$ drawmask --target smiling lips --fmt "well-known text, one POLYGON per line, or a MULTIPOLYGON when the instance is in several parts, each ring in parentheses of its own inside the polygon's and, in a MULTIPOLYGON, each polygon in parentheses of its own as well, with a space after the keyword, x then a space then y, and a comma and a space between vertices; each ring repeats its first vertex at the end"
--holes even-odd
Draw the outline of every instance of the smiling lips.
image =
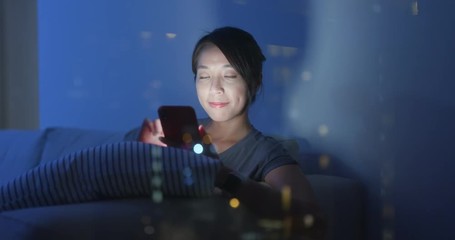
POLYGON ((226 102, 209 102, 209 105, 213 108, 222 108, 226 106, 227 105, 229 104, 226 102))

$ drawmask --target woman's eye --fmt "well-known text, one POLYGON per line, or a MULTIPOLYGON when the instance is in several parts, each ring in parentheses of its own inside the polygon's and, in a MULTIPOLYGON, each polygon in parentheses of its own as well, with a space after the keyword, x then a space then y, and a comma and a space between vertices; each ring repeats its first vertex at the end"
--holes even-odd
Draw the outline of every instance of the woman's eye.
POLYGON ((238 76, 234 75, 226 75, 225 78, 235 78, 238 76))
POLYGON ((208 76, 199 76, 199 79, 208 79, 210 77, 208 76))

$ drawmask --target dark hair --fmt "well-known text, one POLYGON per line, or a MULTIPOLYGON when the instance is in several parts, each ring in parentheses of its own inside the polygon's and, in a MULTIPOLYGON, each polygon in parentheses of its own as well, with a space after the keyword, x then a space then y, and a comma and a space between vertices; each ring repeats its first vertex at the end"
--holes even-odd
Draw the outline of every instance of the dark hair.
POLYGON ((197 74, 197 69, 198 59, 201 52, 208 45, 213 44, 219 48, 233 67, 242 77, 247 82, 249 103, 255 102, 256 94, 262 85, 262 64, 266 59, 253 36, 249 33, 241 29, 233 27, 222 27, 214 30, 201 38, 195 46, 192 57, 192 70, 195 75, 197 74))

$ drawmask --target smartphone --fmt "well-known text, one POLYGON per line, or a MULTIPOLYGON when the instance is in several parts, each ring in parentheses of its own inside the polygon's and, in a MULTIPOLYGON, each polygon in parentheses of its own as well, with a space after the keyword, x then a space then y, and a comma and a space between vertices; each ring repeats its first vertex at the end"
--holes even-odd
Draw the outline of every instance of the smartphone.
POLYGON ((212 158, 218 159, 219 157, 213 144, 205 138, 205 142, 199 132, 199 126, 195 111, 191 106, 172 106, 166 105, 158 108, 158 113, 163 130, 166 143, 169 146, 182 148, 193 151, 198 154, 203 154, 212 158))
POLYGON ((194 109, 190 106, 162 106, 158 108, 158 113, 163 129, 165 139, 168 146, 178 147, 187 149, 192 148, 195 144, 203 142, 199 132, 198 127, 198 123, 194 109))

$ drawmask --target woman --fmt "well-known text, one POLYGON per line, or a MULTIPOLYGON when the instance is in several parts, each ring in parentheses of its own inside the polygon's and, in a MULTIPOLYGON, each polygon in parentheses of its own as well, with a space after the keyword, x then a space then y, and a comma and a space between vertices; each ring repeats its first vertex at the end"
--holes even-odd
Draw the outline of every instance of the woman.
MULTIPOLYGON (((209 135, 223 165, 217 176, 215 185, 260 215, 266 217, 292 219, 292 229, 298 231, 306 229, 310 235, 321 236, 324 228, 324 223, 317 205, 310 185, 298 165, 280 144, 272 138, 265 136, 252 125, 249 119, 248 110, 262 84, 262 64, 266 60, 254 38, 246 31, 232 27, 222 27, 214 30, 201 38, 197 43, 194 49, 192 59, 192 69, 195 76, 195 82, 198 99, 209 118, 201 120, 200 130, 209 135), (283 201, 285 195, 290 197, 283 201)), ((165 146, 163 133, 160 120, 150 121, 146 119, 142 126, 139 140, 148 143, 165 146)))

